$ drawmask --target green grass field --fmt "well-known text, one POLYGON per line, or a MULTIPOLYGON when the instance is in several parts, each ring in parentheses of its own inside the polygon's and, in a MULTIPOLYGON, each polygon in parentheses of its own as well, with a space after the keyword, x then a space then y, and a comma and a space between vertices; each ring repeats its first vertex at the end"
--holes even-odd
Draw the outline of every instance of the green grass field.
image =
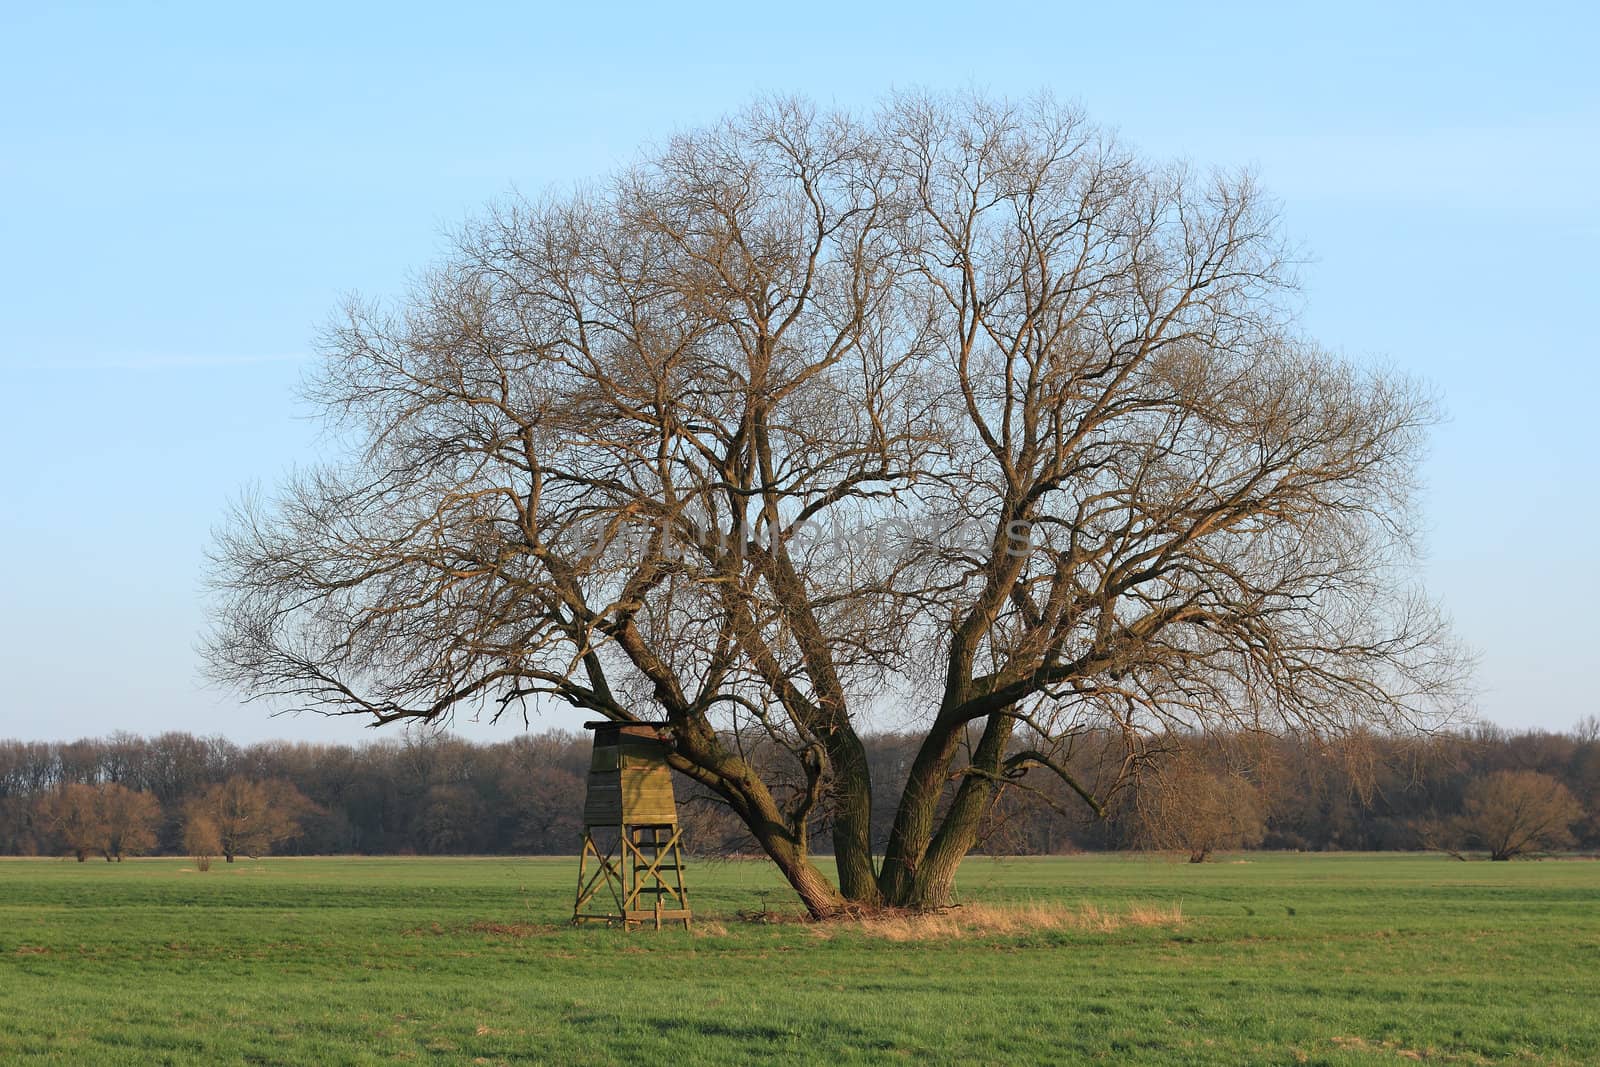
POLYGON ((1254 855, 1196 867, 1159 858, 972 859, 963 870, 962 897, 969 905, 1065 905, 1114 920, 921 938, 877 930, 740 922, 739 912, 795 909, 766 865, 697 862, 689 870, 699 925, 693 933, 568 927, 575 861, 553 859, 267 859, 195 872, 188 861, 158 859, 119 864, 0 859, 0 1062, 289 1063, 389 1062, 710 1064, 787 1063, 1195 1063, 1600 1062, 1600 862, 1460 863, 1436 856, 1254 855), (1114 921, 1148 905, 1159 917, 1148 924, 1114 921))

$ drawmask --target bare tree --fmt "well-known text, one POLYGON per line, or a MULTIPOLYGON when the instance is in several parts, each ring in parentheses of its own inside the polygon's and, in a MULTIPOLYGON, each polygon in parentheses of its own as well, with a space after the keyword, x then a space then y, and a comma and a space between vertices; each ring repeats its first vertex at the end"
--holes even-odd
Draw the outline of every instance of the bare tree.
POLYGON ((273 847, 298 835, 301 829, 301 819, 315 808, 290 782, 280 780, 257 781, 236 776, 224 782, 210 786, 186 803, 186 843, 191 829, 200 836, 215 831, 218 850, 230 864, 240 855, 255 857, 269 853, 273 847))
POLYGON ((106 829, 97 791, 94 786, 79 782, 68 782, 41 800, 38 805, 38 812, 48 829, 80 863, 85 862, 90 854, 99 850, 106 836, 106 829))
POLYGON ((1471 783, 1465 794, 1461 822, 1467 844, 1489 849, 1491 860, 1503 861, 1531 853, 1546 852, 1571 847, 1574 842, 1570 827, 1584 817, 1583 810, 1566 786, 1551 776, 1533 771, 1498 771, 1471 783))
POLYGON ((1593 744, 1600 743, 1600 715, 1590 714, 1578 720, 1573 729, 1573 737, 1580 744, 1593 744))
POLYGON ((1198 754, 1184 752, 1160 764, 1138 784, 1135 818, 1138 838, 1146 847, 1161 850, 1179 850, 1187 853, 1191 863, 1203 863, 1217 850, 1249 847, 1260 844, 1265 832, 1265 815, 1260 787, 1241 776, 1209 767, 1198 754))
POLYGON ((600 188, 492 209, 396 310, 354 304, 326 336, 324 364, 310 391, 348 453, 239 508, 215 546, 217 613, 208 655, 216 679, 290 707, 367 716, 378 723, 532 709, 552 698, 612 719, 661 718, 672 724, 673 765, 728 804, 818 917, 847 908, 941 903, 997 789, 1031 772, 1070 775, 1067 747, 1087 730, 1122 736, 1131 769, 1152 735, 1217 727, 1323 733, 1417 724, 1449 702, 1461 666, 1412 578, 1410 492, 1432 404, 1403 378, 1353 368, 1296 335, 1281 304, 1290 279, 1273 210, 1249 179, 1146 164, 1068 107, 900 96, 865 120, 778 100, 672 142, 600 188), (859 730, 888 709, 922 733, 879 866, 871 850, 872 784, 859 730), (811 831, 824 816, 840 872, 837 888, 811 863, 811 831), (758 766, 745 755, 758 739, 784 756, 758 766))
POLYGON ((155 848, 162 817, 161 805, 151 793, 133 790, 114 782, 107 782, 96 788, 103 836, 99 848, 108 861, 121 862, 124 855, 137 855, 155 848))
POLYGON ((154 848, 161 817, 160 805, 151 794, 135 791, 115 782, 96 784, 69 781, 39 801, 38 811, 47 828, 82 863, 90 853, 98 853, 108 861, 120 861, 125 854, 137 854, 154 848))
POLYGON ((221 835, 215 822, 201 811, 191 809, 186 813, 182 843, 184 851, 192 857, 197 869, 202 872, 209 871, 214 858, 222 849, 221 835))

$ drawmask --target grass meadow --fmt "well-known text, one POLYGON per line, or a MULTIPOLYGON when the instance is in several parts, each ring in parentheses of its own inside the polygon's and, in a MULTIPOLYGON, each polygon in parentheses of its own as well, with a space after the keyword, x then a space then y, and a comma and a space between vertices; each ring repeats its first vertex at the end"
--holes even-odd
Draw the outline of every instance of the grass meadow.
POLYGON ((1600 862, 1459 863, 1439 856, 1248 854, 1197 867, 1157 857, 1099 856, 968 861, 961 880, 962 908, 933 918, 822 926, 739 916, 797 910, 769 867, 759 862, 691 862, 695 931, 623 931, 567 925, 577 862, 552 858, 265 858, 196 872, 189 860, 146 859, 119 864, 0 859, 0 1063, 548 1063, 552 1064, 941 1063, 1285 1064, 1600 1062, 1600 862))

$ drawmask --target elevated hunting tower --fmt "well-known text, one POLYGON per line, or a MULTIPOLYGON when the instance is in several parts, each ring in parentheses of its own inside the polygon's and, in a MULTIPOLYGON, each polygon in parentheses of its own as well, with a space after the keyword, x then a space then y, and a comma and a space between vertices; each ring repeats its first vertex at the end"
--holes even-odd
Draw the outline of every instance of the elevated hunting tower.
POLYGON ((645 922, 681 921, 687 930, 692 919, 683 874, 683 857, 670 769, 667 760, 669 745, 665 723, 586 722, 585 728, 595 731, 584 816, 584 830, 573 922, 598 921, 622 924, 626 930, 645 922))

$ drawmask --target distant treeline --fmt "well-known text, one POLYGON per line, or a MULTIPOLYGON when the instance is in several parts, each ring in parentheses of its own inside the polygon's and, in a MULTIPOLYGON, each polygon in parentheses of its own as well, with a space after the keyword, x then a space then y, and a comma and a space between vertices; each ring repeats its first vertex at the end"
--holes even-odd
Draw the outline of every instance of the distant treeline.
MULTIPOLYGON (((310 803, 296 813, 297 834, 272 846, 278 854, 571 854, 578 849, 590 738, 557 731, 481 745, 450 736, 380 740, 358 746, 275 742, 242 746, 220 739, 172 732, 149 738, 127 734, 61 743, 0 741, 0 855, 48 855, 66 852, 50 804, 74 784, 113 784, 153 798, 159 809, 151 852, 183 854, 186 811, 208 790, 232 779, 290 785, 310 803)), ((1510 733, 1491 728, 1421 740, 1367 736, 1333 749, 1310 741, 1192 743, 1187 758, 1246 791, 1226 794, 1260 813, 1259 827, 1242 842, 1269 849, 1388 850, 1438 846, 1451 840, 1474 784, 1502 771, 1536 772, 1561 782, 1583 810, 1571 833, 1579 849, 1600 849, 1600 729, 1592 718, 1572 733, 1510 733)), ((1099 819, 1057 776, 1038 770, 1004 792, 991 814, 983 851, 1021 854, 1128 848, 1149 843, 1139 820, 1139 784, 1110 791, 1113 739, 1088 737, 1062 763, 1085 785, 1106 788, 1107 816, 1099 819)), ((735 819, 679 778, 680 810, 692 847, 704 852, 753 850, 735 819)), ((917 736, 883 732, 866 740, 874 771, 877 834, 887 835, 898 785, 914 755, 917 736)), ((817 834, 814 846, 826 852, 826 833, 817 834)))

